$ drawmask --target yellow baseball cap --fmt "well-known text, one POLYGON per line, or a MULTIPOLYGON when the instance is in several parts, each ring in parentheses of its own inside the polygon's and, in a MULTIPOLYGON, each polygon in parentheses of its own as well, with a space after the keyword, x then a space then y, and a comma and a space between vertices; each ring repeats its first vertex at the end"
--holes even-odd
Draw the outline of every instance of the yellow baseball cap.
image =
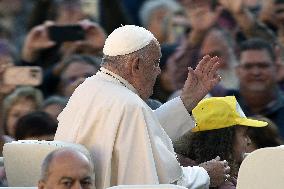
POLYGON ((192 132, 211 130, 224 128, 236 125, 248 126, 253 127, 263 127, 268 125, 267 122, 250 119, 247 118, 244 113, 234 96, 227 96, 225 97, 213 97, 204 99, 198 103, 198 104, 192 111, 193 118, 195 119, 196 126, 192 130, 192 132))

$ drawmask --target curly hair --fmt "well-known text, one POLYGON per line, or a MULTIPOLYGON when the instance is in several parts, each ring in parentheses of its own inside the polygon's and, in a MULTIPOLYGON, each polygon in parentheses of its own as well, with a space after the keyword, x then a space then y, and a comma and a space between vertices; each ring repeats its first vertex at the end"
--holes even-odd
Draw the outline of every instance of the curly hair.
POLYGON ((193 160, 198 164, 208 161, 217 157, 218 155, 222 159, 228 161, 232 173, 237 173, 238 166, 235 160, 234 153, 234 149, 233 147, 235 138, 236 128, 235 126, 230 127, 214 130, 205 131, 193 133, 188 133, 183 136, 178 140, 174 142, 175 152, 193 160))
POLYGON ((277 146, 282 145, 284 144, 283 140, 280 135, 279 132, 279 130, 274 122, 268 118, 258 115, 256 116, 252 116, 253 119, 258 119, 256 120, 264 121, 268 123, 267 127, 258 128, 252 127, 248 129, 248 134, 253 143, 257 149, 260 148, 269 147, 273 147, 277 146))

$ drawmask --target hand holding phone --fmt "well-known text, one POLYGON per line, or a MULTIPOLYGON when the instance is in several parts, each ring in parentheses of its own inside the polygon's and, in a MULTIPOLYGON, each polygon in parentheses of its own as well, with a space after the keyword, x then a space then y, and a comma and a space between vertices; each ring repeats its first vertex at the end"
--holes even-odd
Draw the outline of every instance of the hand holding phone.
POLYGON ((22 59, 28 62, 34 62, 41 51, 42 50, 51 48, 56 45, 56 42, 51 40, 50 39, 48 35, 48 27, 54 24, 52 23, 54 22, 49 21, 44 24, 33 27, 29 32, 26 37, 23 48, 22 53, 22 59))

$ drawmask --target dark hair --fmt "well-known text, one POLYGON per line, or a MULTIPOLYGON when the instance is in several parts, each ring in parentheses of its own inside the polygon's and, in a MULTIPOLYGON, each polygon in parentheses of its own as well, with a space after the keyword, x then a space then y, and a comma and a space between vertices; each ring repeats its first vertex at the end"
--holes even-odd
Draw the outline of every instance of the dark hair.
POLYGON ((234 157, 233 147, 235 138, 236 128, 235 126, 230 127, 219 129, 185 134, 184 136, 174 143, 175 152, 193 160, 198 164, 208 161, 217 157, 218 155, 222 159, 227 160, 231 168, 231 172, 237 173, 237 164, 234 157))
POLYGON ((18 140, 22 140, 28 137, 40 136, 49 135, 55 134, 57 128, 57 124, 54 119, 52 119, 50 115, 44 112, 40 111, 36 111, 31 113, 30 113, 20 118, 17 122, 15 128, 15 139, 18 140))
POLYGON ((63 60, 64 67, 63 71, 63 73, 65 69, 71 64, 75 62, 83 62, 90 65, 95 67, 98 71, 100 68, 101 61, 100 58, 94 56, 81 54, 74 54, 69 57, 63 60))
POLYGON ((262 39, 258 38, 253 38, 245 41, 240 44, 239 54, 239 58, 241 53, 241 52, 249 50, 266 50, 270 56, 273 61, 277 60, 276 59, 276 57, 274 49, 272 45, 268 42, 262 39))
POLYGON ((41 110, 44 109, 50 105, 57 104, 63 107, 63 109, 66 105, 68 101, 68 98, 66 97, 54 95, 55 96, 50 96, 46 99, 43 102, 41 106, 41 110))
POLYGON ((262 120, 260 121, 265 121, 269 124, 265 127, 257 128, 253 127, 249 127, 248 131, 248 135, 252 141, 256 148, 273 147, 278 146, 283 144, 283 141, 280 135, 277 127, 273 121, 265 117, 261 116, 254 116, 253 119, 262 120))
POLYGON ((17 87, 14 91, 4 98, 3 105, 3 115, 4 119, 3 123, 4 133, 8 135, 12 134, 8 132, 7 123, 8 118, 12 107, 20 101, 18 100, 24 98, 24 99, 33 101, 35 105, 35 108, 38 109, 42 102, 43 98, 42 92, 40 90, 30 86, 20 86, 22 87, 17 87))

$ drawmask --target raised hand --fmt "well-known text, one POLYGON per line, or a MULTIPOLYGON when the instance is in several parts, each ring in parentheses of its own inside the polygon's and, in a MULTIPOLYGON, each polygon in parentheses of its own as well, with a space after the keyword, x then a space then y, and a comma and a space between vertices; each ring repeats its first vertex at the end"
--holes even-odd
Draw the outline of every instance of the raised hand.
POLYGON ((33 62, 36 58, 38 54, 39 51, 45 49, 53 47, 56 43, 55 42, 50 40, 48 35, 48 31, 47 28, 52 25, 53 25, 53 22, 49 21, 48 21, 41 25, 36 26, 33 28, 31 30, 28 34, 25 40, 25 41, 22 53, 22 59, 29 62, 33 62))
POLYGON ((83 20, 78 23, 81 26, 85 32, 85 39, 83 40, 72 42, 65 42, 60 49, 63 55, 68 57, 71 54, 77 54, 75 53, 82 54, 80 53, 87 54, 91 54, 95 55, 103 49, 104 44, 106 37, 106 35, 103 29, 96 23, 92 22, 88 20, 83 20))
POLYGON ((86 33, 86 38, 84 41, 85 45, 89 46, 95 49, 101 50, 103 48, 106 37, 106 35, 103 29, 97 24, 88 20, 84 20, 78 23, 82 26, 86 33))
POLYGON ((184 104, 188 111, 190 111, 197 105, 199 101, 205 97, 214 86, 220 81, 220 77, 217 73, 217 71, 220 66, 218 57, 214 57, 212 58, 208 55, 206 55, 199 63, 194 71, 191 67, 187 69, 189 70, 187 79, 182 90, 181 98, 184 104))

